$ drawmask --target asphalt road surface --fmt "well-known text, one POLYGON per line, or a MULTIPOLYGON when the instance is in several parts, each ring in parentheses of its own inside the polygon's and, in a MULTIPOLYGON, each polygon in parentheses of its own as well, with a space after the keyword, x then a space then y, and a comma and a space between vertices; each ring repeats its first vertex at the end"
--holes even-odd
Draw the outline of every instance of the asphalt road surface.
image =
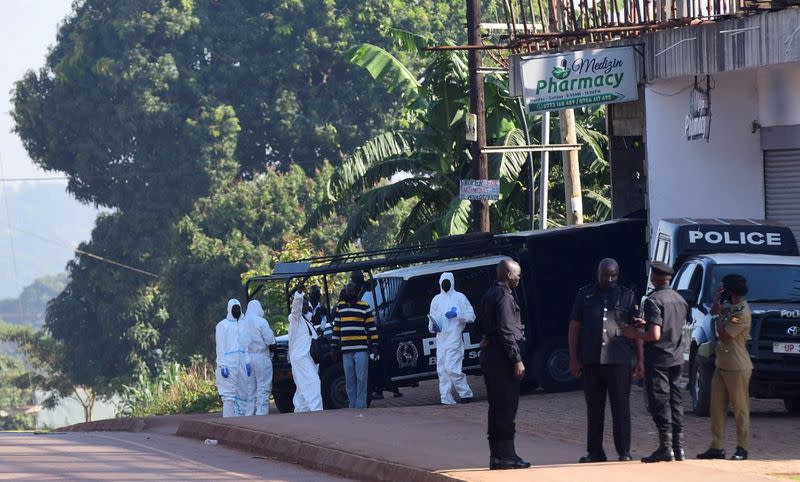
POLYGON ((274 460, 219 446, 206 445, 202 442, 170 435, 150 433, 95 432, 52 434, 12 433, 0 433, 0 480, 113 480, 118 481, 171 480, 249 480, 326 482, 345 480, 274 460))

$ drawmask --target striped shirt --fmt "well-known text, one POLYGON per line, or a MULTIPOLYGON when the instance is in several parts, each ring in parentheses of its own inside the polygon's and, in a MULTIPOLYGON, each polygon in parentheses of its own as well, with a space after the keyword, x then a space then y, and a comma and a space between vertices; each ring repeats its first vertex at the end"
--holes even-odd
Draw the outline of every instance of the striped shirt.
POLYGON ((378 343, 378 334, 374 319, 373 313, 368 303, 361 301, 350 303, 341 300, 336 307, 336 311, 333 323, 333 335, 331 341, 332 348, 340 348, 343 352, 366 351, 370 345, 378 343))

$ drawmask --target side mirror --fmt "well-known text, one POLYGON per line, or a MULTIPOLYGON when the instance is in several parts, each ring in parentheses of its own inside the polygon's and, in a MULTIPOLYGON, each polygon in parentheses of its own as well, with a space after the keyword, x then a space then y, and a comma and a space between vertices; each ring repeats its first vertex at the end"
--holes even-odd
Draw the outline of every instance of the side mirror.
POLYGON ((697 302, 697 294, 693 290, 687 289, 681 289, 676 292, 682 296, 689 306, 696 306, 697 302))

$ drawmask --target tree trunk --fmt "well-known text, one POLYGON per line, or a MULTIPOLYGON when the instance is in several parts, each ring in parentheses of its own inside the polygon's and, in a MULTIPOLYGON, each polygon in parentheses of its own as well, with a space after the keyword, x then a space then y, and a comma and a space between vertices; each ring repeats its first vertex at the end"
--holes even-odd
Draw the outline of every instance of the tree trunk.
MULTIPOLYGON (((579 224, 583 224, 582 194, 580 177, 579 152, 576 150, 562 152, 562 158, 564 175, 565 195, 565 204, 567 224, 572 225, 579 224)), ((559 121, 561 133, 562 143, 567 144, 577 144, 577 138, 574 109, 568 109, 560 112, 559 121)))

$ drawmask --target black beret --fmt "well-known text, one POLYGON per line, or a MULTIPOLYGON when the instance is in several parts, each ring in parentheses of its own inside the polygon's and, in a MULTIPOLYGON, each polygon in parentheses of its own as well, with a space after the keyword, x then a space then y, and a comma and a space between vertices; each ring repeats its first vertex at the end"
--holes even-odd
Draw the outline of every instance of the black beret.
POLYGON ((654 272, 664 275, 670 275, 670 276, 674 274, 674 270, 667 264, 661 261, 653 261, 649 264, 654 272))

